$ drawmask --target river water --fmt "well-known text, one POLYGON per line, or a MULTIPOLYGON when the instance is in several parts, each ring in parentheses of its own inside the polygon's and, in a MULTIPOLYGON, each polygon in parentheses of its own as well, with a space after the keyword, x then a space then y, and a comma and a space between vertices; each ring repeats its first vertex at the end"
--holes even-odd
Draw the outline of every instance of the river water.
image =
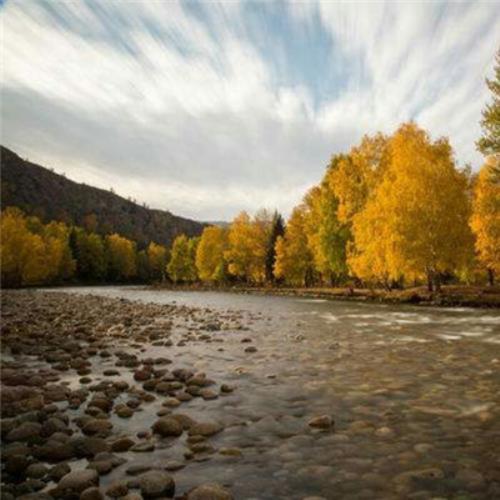
MULTIPOLYGON (((241 310, 247 330, 225 330, 212 333, 220 342, 192 342, 184 346, 160 347, 148 346, 144 355, 170 357, 176 365, 194 367, 218 381, 236 386, 234 394, 211 401, 196 398, 182 406, 182 413, 222 422, 226 429, 209 441, 217 448, 239 448, 242 456, 211 455, 208 460, 194 461, 174 475, 179 492, 207 480, 227 484, 237 499, 301 499, 312 495, 327 498, 500 498, 500 310, 432 308, 209 292, 158 291, 133 287, 98 287, 94 288, 68 288, 63 291, 166 304, 177 304, 214 310, 222 315, 241 310), (334 431, 319 431, 308 427, 308 420, 319 415, 330 415, 335 421, 334 431), (244 352, 248 345, 256 346, 257 353, 244 352), (240 341, 245 337, 252 338, 252 345, 240 341)), ((129 461, 148 463, 182 458, 183 446, 179 439, 149 454, 125 453, 129 461)), ((117 420, 115 426, 132 426, 137 431, 152 425, 158 405, 154 404, 127 423, 117 420)), ((107 482, 124 475, 120 467, 108 477, 107 482)), ((180 336, 186 326, 178 325, 180 336)))

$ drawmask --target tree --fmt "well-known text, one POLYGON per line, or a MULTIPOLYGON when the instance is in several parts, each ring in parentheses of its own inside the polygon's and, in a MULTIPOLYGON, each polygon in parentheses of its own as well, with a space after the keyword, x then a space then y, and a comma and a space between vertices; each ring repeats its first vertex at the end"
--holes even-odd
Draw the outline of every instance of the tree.
POLYGON ((295 207, 289 220, 286 227, 284 236, 279 236, 276 243, 276 260, 274 270, 275 277, 279 279, 284 279, 286 283, 296 286, 308 285, 313 269, 313 257, 308 245, 305 229, 305 215, 306 209, 305 205, 300 205, 295 207))
POLYGON ((500 49, 496 55, 495 75, 493 79, 486 79, 487 86, 493 95, 492 102, 486 106, 482 113, 481 125, 483 130, 483 136, 478 140, 476 144, 479 150, 485 155, 500 155, 500 49))
POLYGON ((177 236, 173 243, 170 260, 167 266, 167 272, 169 276, 175 283, 180 282, 196 281, 197 277, 195 262, 196 247, 197 243, 195 239, 189 240, 187 236, 182 234, 177 236))
POLYGON ((20 209, 10 207, 2 212, 1 221, 1 241, 2 281, 5 286, 17 286, 47 284, 70 278, 74 270, 74 263, 69 252, 68 241, 68 230, 64 223, 52 223, 46 226, 36 217, 26 217, 20 209))
POLYGON ((111 279, 114 280, 121 281, 130 279, 136 276, 136 243, 115 233, 111 235, 106 236, 106 249, 108 260, 108 272, 111 279))
POLYGON ((471 227, 475 235, 475 246, 479 261, 487 268, 489 284, 493 285, 495 274, 500 273, 500 158, 490 157, 480 171, 477 180, 474 190, 473 209, 471 220, 471 227))
POLYGON ((305 197, 305 203, 307 207, 305 214, 305 230, 309 248, 313 256, 315 269, 320 274, 322 281, 333 285, 347 274, 346 257, 346 246, 350 233, 347 223, 341 223, 338 218, 338 200, 332 190, 328 181, 332 171, 329 169, 321 184, 311 189, 305 197))
POLYGON ((224 257, 224 253, 227 249, 228 245, 228 231, 218 226, 209 226, 204 229, 197 248, 195 263, 199 278, 204 281, 213 282, 225 280, 226 275, 226 263, 224 257))
POLYGON ((337 214, 338 220, 342 223, 350 224, 354 216, 361 211, 375 188, 379 183, 383 176, 390 158, 390 142, 385 135, 379 133, 372 137, 368 136, 363 137, 360 145, 352 148, 348 155, 337 155, 333 156, 329 165, 326 177, 326 181, 328 185, 338 202, 337 214))
POLYGON ((147 248, 147 258, 149 279, 159 281, 163 281, 165 276, 165 271, 166 265, 168 261, 168 253, 167 249, 163 246, 155 243, 154 242, 150 242, 147 248))
POLYGON ((266 250, 270 232, 272 216, 266 211, 262 210, 251 220, 246 212, 242 212, 236 217, 231 225, 229 232, 229 247, 225 254, 225 258, 228 263, 228 267, 229 273, 239 278, 257 283, 262 283, 265 279, 266 250))
POLYGON ((463 267, 468 262, 472 244, 472 237, 467 223, 470 213, 470 207, 467 195, 467 176, 455 168, 451 147, 445 138, 431 142, 428 134, 413 123, 401 125, 391 140, 391 160, 380 183, 362 211, 354 217, 353 227, 355 247, 349 261, 352 269, 362 278, 370 278, 374 271, 383 279, 397 280, 404 276, 410 279, 427 278, 430 290, 434 285, 439 288, 441 275, 463 267))
POLYGON ((70 237, 70 246, 77 263, 77 276, 85 281, 102 281, 106 279, 108 268, 108 258, 105 245, 101 236, 95 233, 87 233, 81 228, 73 228, 70 237))
POLYGON ((267 244, 266 252, 265 265, 265 271, 266 281, 270 282, 274 281, 274 276, 273 272, 276 260, 276 244, 278 237, 283 236, 285 231, 283 217, 276 211, 275 211, 272 219, 270 232, 267 244))

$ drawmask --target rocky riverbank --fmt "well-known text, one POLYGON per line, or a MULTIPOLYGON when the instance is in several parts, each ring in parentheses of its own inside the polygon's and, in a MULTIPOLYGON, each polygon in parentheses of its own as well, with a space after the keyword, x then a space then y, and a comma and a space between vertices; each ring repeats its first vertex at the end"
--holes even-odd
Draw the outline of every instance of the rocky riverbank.
POLYGON ((178 367, 175 360, 166 356, 150 357, 143 354, 147 345, 163 347, 166 353, 172 344, 185 345, 191 342, 221 342, 217 334, 224 329, 244 329, 237 314, 215 315, 210 311, 178 306, 160 306, 99 297, 35 292, 4 292, 2 298, 2 364, 1 368, 2 464, 2 499, 52 498, 94 500, 107 497, 131 500, 143 498, 175 497, 190 500, 229 500, 234 496, 221 484, 201 484, 186 491, 177 491, 175 473, 193 461, 209 460, 212 454, 235 455, 239 450, 215 449, 211 439, 224 429, 219 422, 193 418, 183 412, 182 405, 196 397, 207 401, 230 396, 234 388, 213 379, 207 374, 188 367, 178 367), (143 457, 157 448, 170 447, 175 440, 182 443, 183 459, 149 463, 143 457), (137 415, 154 404, 158 407, 153 425, 147 427, 137 424, 137 415), (119 466, 123 472, 121 477, 103 486, 102 478, 119 466), (172 332, 180 323, 189 328, 175 339, 172 332))

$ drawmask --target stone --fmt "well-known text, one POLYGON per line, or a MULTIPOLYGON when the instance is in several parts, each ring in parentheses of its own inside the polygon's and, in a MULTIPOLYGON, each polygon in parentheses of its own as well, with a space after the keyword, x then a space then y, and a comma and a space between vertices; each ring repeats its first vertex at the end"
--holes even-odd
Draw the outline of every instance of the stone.
POLYGON ((42 427, 40 423, 34 422, 23 422, 18 426, 11 430, 6 436, 6 440, 10 442, 15 441, 29 441, 39 437, 42 427))
POLYGON ((317 416, 312 418, 308 421, 308 425, 311 427, 325 430, 330 429, 334 426, 334 422, 332 418, 330 416, 326 415, 320 415, 322 416, 317 416))
POLYGON ((175 436, 180 436, 183 431, 183 426, 175 419, 171 417, 162 417, 154 423, 152 428, 154 433, 160 434, 162 437, 175 436))
POLYGON ((224 428, 220 424, 213 422, 204 422, 200 423, 196 423, 189 428, 189 435, 191 436, 196 435, 200 435, 205 437, 209 437, 214 435, 220 432, 224 428))
POLYGON ((135 443, 133 440, 127 437, 123 437, 118 439, 111 444, 111 450, 114 452, 125 452, 129 450, 135 443))
POLYGON ((57 490, 61 492, 68 491, 72 493, 81 493, 88 488, 99 485, 99 477, 97 471, 90 469, 84 469, 71 472, 65 475, 60 481, 57 486, 57 490))
POLYGON ((29 465, 26 469, 25 474, 28 478, 40 479, 47 475, 47 474, 49 470, 47 466, 43 464, 39 463, 29 465))
POLYGON ((113 483, 106 489, 106 495, 112 498, 117 498, 125 496, 128 493, 129 489, 126 481, 117 481, 113 483))
POLYGON ((91 487, 86 489, 81 493, 80 498, 79 500, 104 500, 104 496, 100 489, 96 487, 91 487))
POLYGON ((232 494, 226 489, 222 486, 216 483, 207 483, 194 488, 187 493, 186 500, 233 500, 232 494))
POLYGON ((95 419, 93 418, 83 425, 82 432, 87 435, 94 435, 105 436, 109 435, 112 428, 112 424, 109 420, 105 419, 95 419))
POLYGON ((244 352, 249 353, 253 353, 257 352, 257 348, 254 346, 249 346, 244 349, 244 352))
POLYGON ((141 493, 145 498, 155 498, 165 496, 173 497, 175 492, 175 484, 173 478, 166 472, 158 470, 151 470, 143 474, 138 478, 138 482, 141 493))
POLYGON ((63 462, 54 466, 49 470, 48 474, 49 478, 50 478, 56 482, 61 481, 59 480, 71 471, 71 469, 68 463, 64 462, 63 462))

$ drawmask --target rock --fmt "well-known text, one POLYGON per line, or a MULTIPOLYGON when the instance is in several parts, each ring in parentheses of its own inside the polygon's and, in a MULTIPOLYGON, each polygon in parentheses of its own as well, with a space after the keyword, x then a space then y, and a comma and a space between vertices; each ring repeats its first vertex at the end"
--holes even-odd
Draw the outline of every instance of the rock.
POLYGON ((57 486, 57 490, 62 493, 67 491, 71 493, 81 493, 88 488, 99 485, 99 477, 96 471, 91 469, 84 469, 71 472, 65 475, 60 481, 57 486))
POLYGON ((330 416, 326 415, 320 415, 322 416, 313 417, 313 418, 309 420, 308 425, 311 427, 326 430, 326 429, 330 429, 334 426, 334 422, 332 418, 330 416))
POLYGON ((428 468, 408 471, 400 474, 394 477, 393 481, 396 485, 399 491, 404 491, 412 486, 413 481, 426 480, 439 480, 443 478, 444 474, 442 470, 436 467, 430 467, 428 468))
POLYGON ((103 438, 97 437, 79 437, 72 440, 71 442, 74 452, 77 457, 93 457, 99 453, 106 452, 110 449, 108 444, 103 438))
POLYGON ((234 391, 234 387, 231 386, 226 384, 222 384, 220 388, 220 392, 225 394, 230 393, 234 391))
POLYGON ((205 437, 209 437, 216 434, 220 432, 223 428, 220 424, 213 422, 204 422, 200 423, 196 423, 190 427, 189 432, 190 436, 196 435, 200 435, 205 437))
POLYGON ((71 471, 71 469, 68 463, 64 462, 59 464, 58 464, 51 468, 48 473, 49 478, 50 478, 56 482, 61 481, 59 480, 71 471))
POLYGON ((91 487, 86 489, 81 493, 80 498, 79 500, 104 500, 104 496, 100 489, 96 487, 91 487))
POLYGON ((106 495, 112 498, 117 498, 125 496, 128 493, 129 489, 126 481, 119 481, 112 483, 106 490, 106 495))
POLYGON ((109 420, 105 419, 91 419, 86 423, 85 423, 82 429, 82 432, 87 435, 94 435, 105 436, 109 435, 112 428, 112 424, 109 420))
POLYGON ((127 437, 123 437, 118 439, 111 444, 111 450, 114 452, 125 452, 129 450, 135 443, 133 440, 127 437))
POLYGON ((244 352, 249 353, 253 353, 257 352, 257 348, 254 346, 249 346, 245 348, 244 352))
POLYGON ((130 451, 137 452, 149 452, 154 450, 156 445, 152 442, 148 441, 143 441, 145 442, 141 442, 134 445, 130 448, 130 451))
POLYGON ((204 388, 206 389, 201 389, 200 393, 201 397, 205 400, 211 400, 216 399, 218 398, 218 394, 210 389, 204 388))
POLYGON ((10 442, 15 441, 29 441, 39 437, 42 427, 40 423, 34 422, 23 422, 18 426, 11 430, 6 436, 6 440, 10 442))
POLYGON ((226 489, 220 485, 216 483, 208 483, 199 486, 191 490, 187 494, 187 500, 233 500, 232 494, 226 489))
POLYGON ((152 470, 141 475, 138 480, 139 487, 142 494, 145 498, 154 498, 164 496, 173 497, 175 492, 175 484, 173 479, 167 472, 156 470, 152 470))
POLYGON ((483 488, 485 484, 484 478, 482 474, 474 470, 470 469, 462 469, 457 472, 456 476, 456 480, 461 484, 468 490, 479 490, 483 488))
POLYGON ((173 460, 172 461, 168 461, 164 466, 164 469, 168 471, 176 471, 181 469, 185 467, 185 464, 181 462, 173 460))
POLYGON ((134 379, 137 381, 146 381, 150 379, 152 374, 151 371, 147 370, 137 370, 134 374, 134 379))
POLYGON ((159 434, 164 437, 173 436, 180 436, 183 431, 183 426, 175 419, 171 417, 162 417, 154 423, 152 428, 155 433, 159 434))
POLYGON ((48 471, 49 471, 48 467, 43 464, 39 463, 34 463, 36 464, 32 464, 26 468, 25 475, 29 478, 40 479, 47 475, 48 471))
POLYGON ((221 448, 218 452, 222 455, 229 456, 241 456, 242 454, 241 450, 238 448, 234 447, 230 448, 229 447, 225 448, 221 448))
POLYGON ((129 418, 133 416, 134 412, 131 408, 126 405, 124 405, 116 409, 116 414, 121 418, 129 418))

